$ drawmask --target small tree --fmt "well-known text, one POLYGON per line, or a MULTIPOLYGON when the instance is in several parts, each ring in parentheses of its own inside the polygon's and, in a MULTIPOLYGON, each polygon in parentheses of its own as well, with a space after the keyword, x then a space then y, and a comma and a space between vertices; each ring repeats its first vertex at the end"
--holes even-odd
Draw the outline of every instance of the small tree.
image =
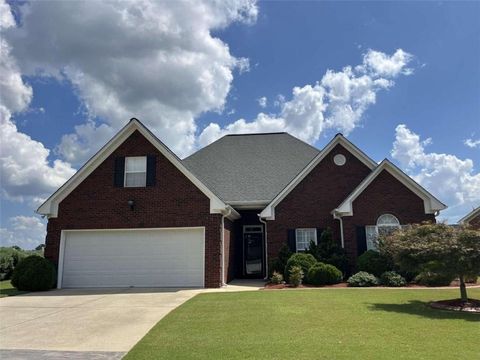
POLYGON ((328 228, 322 232, 318 241, 318 245, 311 241, 308 248, 305 252, 311 254, 320 262, 333 265, 339 269, 344 273, 346 273, 348 268, 348 259, 345 250, 338 243, 333 237, 332 230, 328 228))
POLYGON ((429 267, 432 263, 436 263, 435 269, 437 273, 448 275, 452 274, 459 278, 461 299, 464 303, 468 301, 467 292, 465 284, 465 277, 474 274, 480 274, 480 232, 463 226, 455 228, 442 223, 438 224, 423 223, 409 226, 386 236, 379 241, 380 252, 391 257, 400 268, 407 271, 421 271, 429 267))

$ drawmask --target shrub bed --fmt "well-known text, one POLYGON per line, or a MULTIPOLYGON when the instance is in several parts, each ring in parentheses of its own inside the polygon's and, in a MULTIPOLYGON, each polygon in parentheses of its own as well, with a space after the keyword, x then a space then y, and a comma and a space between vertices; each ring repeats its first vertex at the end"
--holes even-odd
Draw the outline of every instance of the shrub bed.
POLYGON ((304 275, 307 274, 310 268, 317 263, 317 262, 313 255, 304 253, 295 253, 288 259, 285 270, 285 276, 290 283, 290 270, 295 266, 299 266, 302 270, 304 275))
POLYGON ((387 271, 382 274, 380 278, 381 284, 382 284, 389 287, 399 287, 406 286, 407 282, 404 277, 394 271, 387 271))
POLYGON ((393 265, 391 261, 385 256, 376 251, 372 250, 369 250, 364 253, 358 257, 357 263, 359 271, 367 272, 376 276, 377 277, 381 276, 384 272, 393 270, 393 265))

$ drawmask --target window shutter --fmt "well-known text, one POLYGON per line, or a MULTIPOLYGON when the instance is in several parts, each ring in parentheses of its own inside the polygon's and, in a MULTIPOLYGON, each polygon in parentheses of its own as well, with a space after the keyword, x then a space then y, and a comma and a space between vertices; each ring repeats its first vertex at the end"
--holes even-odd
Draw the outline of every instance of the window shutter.
POLYGON ((289 229, 287 230, 288 238, 288 246, 291 252, 296 252, 296 234, 295 229, 289 229))
POLYGON ((114 186, 117 187, 124 187, 124 182, 125 162, 125 157, 117 157, 115 158, 114 179, 114 186))
POLYGON ((324 229, 322 228, 316 228, 317 244, 317 245, 320 244, 321 234, 323 233, 324 229))
POLYGON ((147 169, 146 182, 146 186, 154 186, 156 181, 156 156, 154 155, 148 155, 147 158, 147 169))
POLYGON ((367 249, 366 235, 366 231, 364 226, 356 226, 356 230, 357 248, 357 255, 359 256, 364 253, 367 249))

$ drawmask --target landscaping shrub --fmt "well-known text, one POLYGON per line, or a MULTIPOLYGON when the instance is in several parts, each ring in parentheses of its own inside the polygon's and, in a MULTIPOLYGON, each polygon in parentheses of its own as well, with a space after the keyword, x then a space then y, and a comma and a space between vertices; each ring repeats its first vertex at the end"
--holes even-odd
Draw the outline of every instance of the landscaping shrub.
POLYGON ((292 253, 289 247, 285 244, 280 248, 279 252, 278 257, 274 259, 269 262, 269 275, 272 276, 275 271, 280 273, 283 274, 285 270, 287 263, 288 259, 291 257, 292 253))
POLYGON ((320 262, 333 265, 344 273, 348 272, 348 259, 345 251, 340 245, 333 237, 331 229, 328 228, 322 232, 318 241, 318 245, 311 241, 308 250, 305 252, 311 254, 320 262))
POLYGON ((385 272, 393 270, 393 263, 385 256, 376 251, 372 250, 369 250, 364 253, 358 257, 357 264, 359 271, 367 272, 374 275, 378 277, 385 272))
POLYGON ((23 261, 21 261, 13 272, 12 278, 11 282, 13 286, 19 290, 34 291, 41 291, 51 289, 55 284, 55 276, 56 272, 52 263, 46 259, 36 255, 26 257, 23 261))
POLYGON ((299 266, 294 266, 290 268, 289 273, 289 282, 292 286, 297 287, 302 284, 303 276, 304 278, 304 273, 301 267, 299 266))
POLYGON ((0 280, 7 280, 11 278, 13 271, 20 261, 21 262, 27 255, 20 249, 19 251, 17 248, 9 247, 0 247, 0 280))
POLYGON ((347 280, 348 286, 353 287, 369 287, 378 285, 379 283, 378 279, 372 274, 362 271, 359 272, 353 275, 347 280))
POLYGON ((273 284, 279 284, 283 283, 284 279, 282 274, 276 271, 274 271, 272 277, 271 275, 270 282, 273 284))
POLYGON ((382 274, 380 278, 381 284, 382 284, 389 287, 398 287, 405 286, 407 283, 404 277, 394 271, 387 271, 382 274))
POLYGON ((427 286, 449 286, 451 282, 455 279, 454 275, 442 273, 438 273, 433 271, 423 271, 415 278, 415 282, 422 285, 427 286))
POLYGON ((310 268, 311 267, 317 263, 316 259, 310 254, 302 253, 294 253, 288 260, 285 269, 285 276, 286 276, 288 281, 289 281, 289 277, 290 271, 292 267, 297 266, 301 267, 302 270, 304 274, 308 274, 308 272, 310 268))
POLYGON ((339 269, 334 266, 330 264, 325 264, 319 262, 311 267, 308 272, 307 279, 308 283, 315 285, 325 285, 336 284, 342 281, 342 273, 339 269))

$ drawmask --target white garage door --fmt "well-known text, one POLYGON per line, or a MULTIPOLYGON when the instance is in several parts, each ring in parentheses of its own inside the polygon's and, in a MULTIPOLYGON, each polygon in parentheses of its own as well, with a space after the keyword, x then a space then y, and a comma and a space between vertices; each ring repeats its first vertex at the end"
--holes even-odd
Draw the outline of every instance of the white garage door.
POLYGON ((175 228, 173 229, 150 229, 86 231, 64 231, 62 252, 63 254, 63 269, 59 268, 59 286, 65 287, 204 287, 204 228, 175 228))

